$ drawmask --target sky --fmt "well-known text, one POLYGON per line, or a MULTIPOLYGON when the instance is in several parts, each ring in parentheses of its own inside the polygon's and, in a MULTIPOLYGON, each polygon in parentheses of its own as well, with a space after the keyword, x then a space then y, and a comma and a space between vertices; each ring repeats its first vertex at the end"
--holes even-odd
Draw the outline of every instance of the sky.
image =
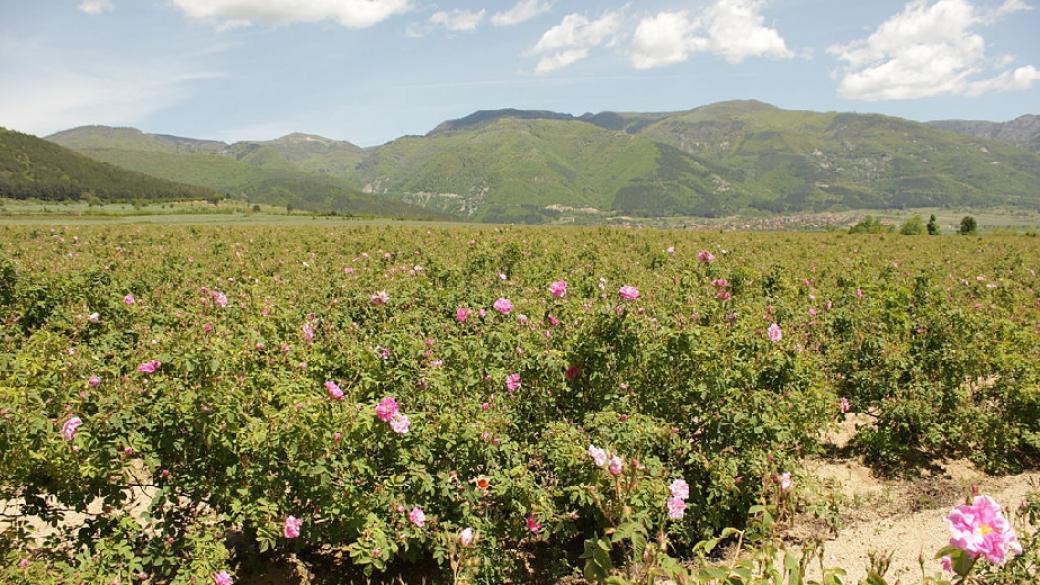
POLYGON ((729 99, 757 99, 788 109, 875 112, 919 120, 956 118, 1004 121, 1027 113, 1040 114, 1040 4, 1040 0, 501 0, 486 2, 457 0, 0 0, 0 126, 39 135, 87 124, 133 126, 149 132, 228 141, 272 139, 298 130, 372 147, 406 134, 424 134, 440 122, 486 108, 544 109, 575 114, 604 111, 678 111, 729 99))

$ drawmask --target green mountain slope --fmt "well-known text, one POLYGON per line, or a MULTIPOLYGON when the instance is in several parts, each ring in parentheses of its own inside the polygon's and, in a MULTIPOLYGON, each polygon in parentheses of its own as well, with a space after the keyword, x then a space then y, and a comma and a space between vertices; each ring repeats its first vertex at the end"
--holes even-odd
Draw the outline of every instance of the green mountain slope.
POLYGON ((217 195, 207 188, 173 182, 130 171, 97 161, 37 137, 0 128, 0 196, 19 199, 30 198, 49 200, 77 199, 92 197, 107 200, 174 200, 211 198, 217 195))
POLYGON ((784 110, 757 102, 726 102, 675 114, 640 129, 638 134, 737 171, 737 182, 756 194, 750 203, 753 208, 771 211, 823 210, 835 207, 882 208, 937 206, 992 206, 1005 205, 1040 209, 1040 157, 1026 151, 993 142, 966 137, 915 122, 879 115, 824 113, 784 110))
POLYGON ((330 173, 308 172, 304 168, 321 166, 320 160, 330 149, 336 153, 331 164, 352 167, 355 163, 341 163, 341 151, 350 152, 359 148, 334 141, 316 148, 296 145, 295 135, 270 142, 243 142, 230 145, 218 142, 143 133, 135 129, 91 126, 54 134, 47 139, 70 147, 93 159, 155 177, 205 186, 233 197, 242 197, 254 202, 285 206, 310 211, 393 217, 443 219, 448 217, 436 211, 423 209, 398 200, 360 193, 351 183, 330 173))
POLYGON ((440 131, 424 137, 405 137, 380 147, 358 169, 366 191, 392 196, 457 214, 487 221, 537 221, 573 207, 642 215, 715 214, 728 210, 728 205, 718 203, 719 180, 708 167, 680 151, 638 136, 612 131, 579 121, 501 117, 470 126, 465 130, 440 131))

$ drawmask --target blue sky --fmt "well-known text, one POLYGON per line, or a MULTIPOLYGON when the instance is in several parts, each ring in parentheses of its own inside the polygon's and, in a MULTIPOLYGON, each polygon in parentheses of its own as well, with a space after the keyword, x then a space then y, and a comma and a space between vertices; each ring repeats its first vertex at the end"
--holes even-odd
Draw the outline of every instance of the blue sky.
POLYGON ((637 1, 499 0, 494 2, 391 0, 0 0, 0 125, 40 135, 83 124, 131 125, 147 131, 226 140, 269 139, 297 130, 374 146, 405 134, 423 134, 441 121, 482 109, 513 107, 571 112, 684 110, 720 100, 752 98, 794 109, 878 112, 921 120, 952 118, 1003 120, 1040 111, 1040 14, 1027 0, 641 0, 637 1))

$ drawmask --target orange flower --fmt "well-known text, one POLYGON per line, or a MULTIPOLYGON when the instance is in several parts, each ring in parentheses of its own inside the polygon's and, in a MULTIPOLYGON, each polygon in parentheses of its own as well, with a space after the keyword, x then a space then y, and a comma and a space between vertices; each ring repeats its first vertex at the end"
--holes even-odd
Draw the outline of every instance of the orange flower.
POLYGON ((485 476, 480 476, 473 480, 477 488, 484 491, 488 490, 490 486, 490 479, 485 476))

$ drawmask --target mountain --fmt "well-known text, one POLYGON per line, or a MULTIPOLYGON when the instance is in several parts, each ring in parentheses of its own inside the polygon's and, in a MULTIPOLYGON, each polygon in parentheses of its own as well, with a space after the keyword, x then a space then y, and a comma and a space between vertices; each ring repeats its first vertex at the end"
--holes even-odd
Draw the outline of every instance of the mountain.
POLYGON ((983 137, 967 136, 932 125, 881 115, 786 110, 754 100, 722 102, 675 113, 604 112, 576 115, 534 110, 483 110, 439 125, 424 136, 406 136, 371 150, 314 135, 294 134, 273 141, 224 143, 141 133, 130 129, 79 128, 49 137, 94 158, 164 178, 208 186, 220 191, 268 202, 301 201, 300 208, 316 209, 335 204, 335 193, 348 193, 359 202, 420 206, 434 212, 472 220, 537 223, 581 215, 600 219, 613 215, 647 216, 756 214, 915 207, 1012 207, 1040 210, 1040 154, 983 137))
POLYGON ((56 133, 46 139, 73 149, 93 159, 163 179, 201 185, 233 197, 242 197, 252 202, 291 207, 309 211, 408 218, 447 219, 437 211, 423 209, 395 199, 377 197, 362 193, 340 175, 344 169, 352 168, 365 152, 352 144, 306 135, 294 134, 272 141, 227 143, 147 133, 131 128, 114 128, 99 126, 87 126, 56 133))
POLYGON ((79 199, 90 197, 106 200, 130 201, 135 200, 166 200, 214 198, 218 195, 209 189, 160 179, 94 160, 53 143, 33 136, 0 128, 0 196, 18 199, 31 198, 49 200, 79 199))
POLYGON ((580 117, 536 111, 506 110, 484 111, 440 125, 426 136, 401 138, 377 149, 357 169, 365 190, 484 220, 522 219, 536 222, 576 208, 631 215, 716 215, 739 213, 822 211, 832 209, 952 206, 1040 208, 1040 157, 1025 150, 960 135, 915 122, 886 116, 785 110, 754 100, 718 103, 684 112, 586 114, 580 117))
POLYGON ((980 138, 991 140, 1040 152, 1040 116, 1034 115, 1023 115, 1013 120, 1003 123, 984 121, 952 120, 945 120, 929 122, 930 125, 947 130, 980 138))

